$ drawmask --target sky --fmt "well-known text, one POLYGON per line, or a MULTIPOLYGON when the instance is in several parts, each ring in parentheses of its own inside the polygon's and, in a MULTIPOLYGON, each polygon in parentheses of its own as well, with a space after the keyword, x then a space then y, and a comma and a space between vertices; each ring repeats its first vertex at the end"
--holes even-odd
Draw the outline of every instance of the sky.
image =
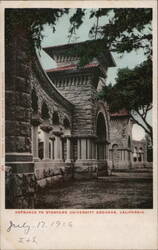
MULTIPOLYGON (((50 26, 46 25, 44 26, 43 35, 43 39, 41 45, 42 47, 46 47, 64 44, 69 43, 68 32, 70 26, 69 21, 69 15, 63 15, 65 16, 61 17, 57 23, 56 28, 56 32, 54 33, 53 34, 52 29, 50 26)), ((127 67, 131 69, 145 60, 146 57, 144 55, 142 50, 138 50, 140 51, 134 51, 130 53, 124 53, 122 57, 121 58, 120 54, 114 53, 112 53, 114 59, 116 63, 116 67, 112 67, 108 69, 106 83, 108 84, 110 83, 115 84, 115 77, 116 79, 118 69, 127 67)), ((96 20, 91 21, 88 19, 88 15, 87 15, 84 20, 84 24, 78 29, 77 33, 70 42, 79 42, 83 41, 88 40, 90 39, 88 33, 88 32, 96 20)), ((56 63, 42 50, 40 52, 40 60, 42 65, 45 70, 51 68, 56 67, 56 63)), ((144 138, 144 130, 139 126, 134 124, 132 132, 132 136, 134 140, 140 140, 144 138)), ((103 20, 99 20, 99 24, 102 24, 103 20)), ((151 113, 148 118, 151 119, 151 113)), ((104 18, 104 22, 106 21, 105 16, 104 18)))

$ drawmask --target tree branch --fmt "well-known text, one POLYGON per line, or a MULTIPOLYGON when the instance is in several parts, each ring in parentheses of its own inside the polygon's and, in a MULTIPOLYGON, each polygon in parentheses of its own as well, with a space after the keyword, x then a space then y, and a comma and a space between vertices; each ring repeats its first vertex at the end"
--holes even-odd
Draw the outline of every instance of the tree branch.
POLYGON ((143 127, 143 123, 142 125, 138 120, 137 121, 131 113, 130 114, 131 118, 140 126, 143 128, 146 133, 150 135, 150 137, 152 137, 152 133, 149 131, 147 129, 144 125, 143 127))
POLYGON ((143 117, 139 111, 140 110, 136 110, 136 111, 145 124, 150 131, 152 131, 152 127, 148 124, 150 123, 147 123, 146 119, 143 117))

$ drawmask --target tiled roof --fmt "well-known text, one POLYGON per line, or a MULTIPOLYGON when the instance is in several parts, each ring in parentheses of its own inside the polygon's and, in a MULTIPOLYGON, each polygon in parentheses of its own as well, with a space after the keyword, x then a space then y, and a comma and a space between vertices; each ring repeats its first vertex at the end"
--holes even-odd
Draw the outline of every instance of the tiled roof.
POLYGON ((69 70, 80 69, 89 68, 97 67, 99 64, 97 63, 90 63, 92 64, 88 64, 83 67, 79 68, 78 69, 78 65, 76 64, 72 64, 60 67, 49 69, 45 71, 47 72, 55 72, 69 70))
POLYGON ((129 116, 129 114, 127 110, 120 110, 120 111, 113 113, 110 114, 111 117, 116 117, 129 116))

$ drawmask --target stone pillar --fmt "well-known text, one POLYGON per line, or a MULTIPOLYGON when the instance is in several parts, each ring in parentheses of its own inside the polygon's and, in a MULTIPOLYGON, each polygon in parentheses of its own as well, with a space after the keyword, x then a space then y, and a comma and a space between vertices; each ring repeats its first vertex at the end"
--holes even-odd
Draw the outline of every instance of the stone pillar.
POLYGON ((137 162, 139 162, 139 154, 137 150, 137 162))
POLYGON ((81 158, 82 160, 86 160, 86 149, 87 151, 86 146, 86 139, 81 139, 81 158))
POLYGON ((144 153, 141 154, 142 160, 143 164, 144 162, 144 153))
POLYGON ((91 135, 91 137, 89 136, 82 137, 81 135, 81 137, 77 139, 77 161, 89 161, 96 160, 96 149, 95 140, 91 135))
POLYGON ((54 145, 55 137, 54 136, 50 136, 50 138, 49 138, 51 141, 51 158, 53 161, 54 157, 54 145))
POLYGON ((49 158, 49 133, 48 133, 44 131, 44 159, 42 160, 48 160, 49 158))
POLYGON ((44 156, 43 161, 47 161, 50 160, 49 157, 49 133, 52 129, 52 125, 51 127, 47 122, 48 121, 44 122, 41 126, 42 131, 43 129, 44 135, 44 156))
POLYGON ((64 133, 57 131, 52 133, 55 135, 54 153, 54 160, 58 162, 63 162, 62 155, 62 142, 60 136, 64 133))
MULTIPOLYGON (((5 148, 6 152, 5 165, 11 167, 12 177, 9 176, 10 184, 6 190, 6 208, 34 208, 35 181, 34 174, 34 164, 31 149, 31 114, 32 110, 31 105, 31 83, 30 78, 31 66, 28 55, 28 51, 30 47, 28 34, 24 27, 19 27, 13 22, 12 24, 14 28, 9 31, 6 35, 10 39, 6 39, 5 48, 5 118, 5 148), (7 195, 8 190, 12 192, 11 196, 7 195), (19 183, 19 174, 23 177, 19 183), (9 197, 13 197, 11 201, 9 197)), ((6 15, 10 18, 9 13, 7 10, 6 15)))
POLYGON ((92 159, 92 151, 91 148, 92 150, 91 145, 91 140, 89 139, 87 139, 87 159, 92 159))
POLYGON ((68 163, 72 162, 71 161, 71 142, 70 137, 68 137, 66 138, 67 146, 67 157, 65 162, 68 163))
POLYGON ((32 149, 33 157, 34 161, 38 160, 38 126, 32 126, 32 149))
POLYGON ((81 139, 79 137, 77 140, 77 160, 80 160, 81 158, 81 139))
POLYGON ((125 160, 124 159, 124 153, 122 148, 121 150, 121 161, 125 160))
POLYGON ((32 147, 33 159, 34 161, 38 161, 39 160, 38 151, 38 126, 39 126, 41 122, 39 117, 37 113, 35 116, 34 114, 31 121, 32 127, 32 147))
POLYGON ((110 160, 109 144, 110 144, 110 143, 106 141, 105 146, 105 150, 106 154, 105 155, 105 159, 110 160))
POLYGON ((97 145, 93 140, 92 145, 92 159, 95 160, 97 159, 97 145))

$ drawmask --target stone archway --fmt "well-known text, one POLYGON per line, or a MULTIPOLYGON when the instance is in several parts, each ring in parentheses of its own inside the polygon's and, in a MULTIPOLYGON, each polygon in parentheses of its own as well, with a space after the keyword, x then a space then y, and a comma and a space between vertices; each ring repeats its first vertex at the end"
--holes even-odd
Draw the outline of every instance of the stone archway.
POLYGON ((100 112, 97 118, 97 138, 98 136, 97 143, 97 160, 101 160, 106 159, 106 127, 104 115, 100 112))

